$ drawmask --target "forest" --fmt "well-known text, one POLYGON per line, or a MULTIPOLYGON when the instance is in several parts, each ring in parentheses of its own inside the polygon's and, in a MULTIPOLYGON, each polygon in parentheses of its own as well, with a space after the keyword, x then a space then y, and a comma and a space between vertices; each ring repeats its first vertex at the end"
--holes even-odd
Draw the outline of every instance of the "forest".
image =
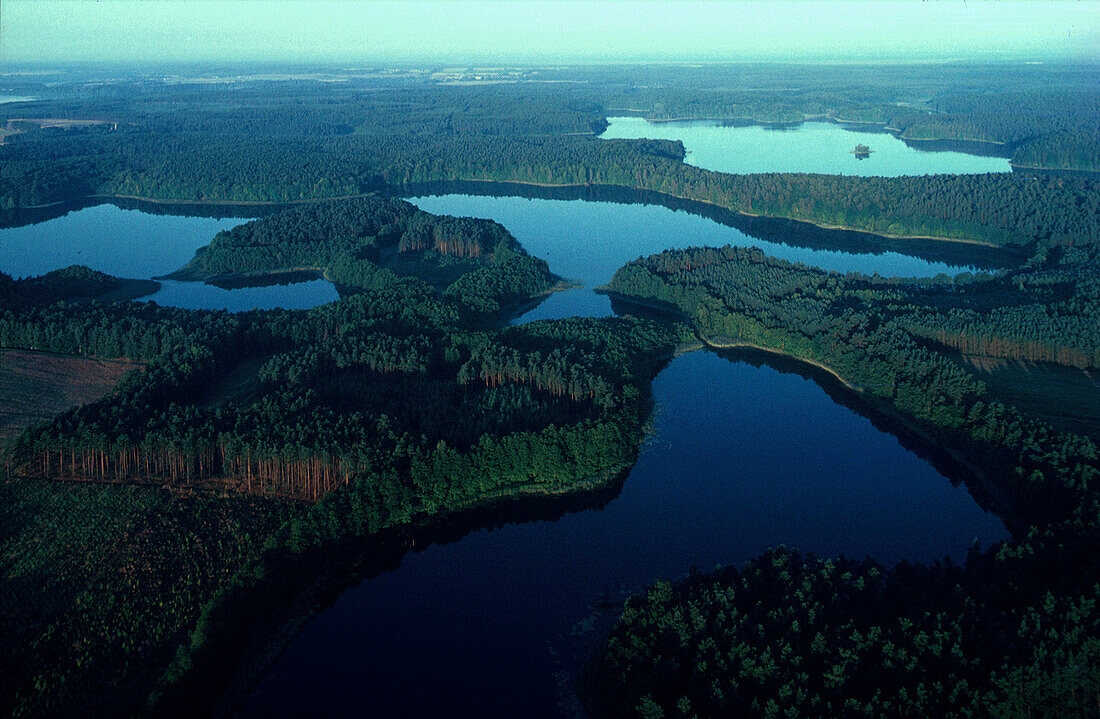
POLYGON ((624 299, 674 312, 688 320, 699 337, 712 346, 762 348, 826 367, 857 393, 872 412, 898 417, 962 462, 976 495, 1006 521, 1014 539, 971 554, 963 564, 877 566, 872 560, 822 559, 781 548, 737 567, 659 585, 630 601, 610 636, 591 657, 579 680, 586 703, 597 716, 714 717, 746 713, 756 716, 1091 716, 1100 693, 1100 614, 1095 603, 1100 582, 1096 557, 1100 511, 1094 485, 1100 477, 1100 454, 1093 439, 1059 429, 1003 398, 952 355, 959 350, 1094 369, 1098 361, 1096 245, 1034 256, 1023 268, 989 275, 923 280, 896 280, 827 272, 767 257, 755 248, 673 250, 632 262, 619 270, 607 288, 624 299))
POLYGON ((891 566, 777 548, 747 563, 656 585, 633 600, 578 676, 579 693, 596 717, 855 716, 1091 716, 1100 697, 1099 436, 1062 421, 1049 399, 1042 415, 975 371, 968 358, 1022 361, 1084 376, 1100 369, 1100 188, 1095 79, 1086 66, 1021 67, 995 72, 983 66, 810 68, 745 65, 686 68, 636 66, 545 69, 545 84, 438 85, 417 76, 330 83, 249 81, 186 85, 151 78, 51 84, 32 77, 9 80, 35 101, 0 106, 0 125, 14 129, 0 141, 0 226, 21 225, 29 208, 50 215, 83 204, 139 198, 228 207, 250 205, 261 217, 221 233, 167 279, 229 284, 298 271, 324 273, 338 288, 341 300, 309 310, 188 311, 139 301, 156 282, 119 279, 78 265, 19 280, 0 272, 0 347, 138 361, 109 395, 28 428, 3 448, 0 523, 0 714, 20 716, 206 716, 236 684, 240 667, 369 564, 377 571, 407 551, 414 533, 502 502, 614 492, 637 457, 652 413, 650 382, 669 357, 689 346, 758 347, 820 365, 839 376, 868 415, 885 417, 945 455, 981 504, 1003 518, 1013 537, 965 561, 891 566), (448 181, 598 192, 641 191, 679 209, 681 200, 793 234, 795 222, 851 230, 860 251, 914 248, 929 238, 953 265, 982 252, 1014 262, 996 271, 910 280, 829 273, 738 248, 673 250, 632 262, 618 270, 606 291, 648 313, 506 325, 519 309, 565 284, 495 221, 428 214, 399 198, 417 184, 448 181), (784 124, 814 119, 875 125, 908 141, 970 140, 1013 158, 1015 173, 884 178, 790 174, 728 175, 688 166, 679 141, 599 139, 608 118, 623 114, 784 124), (30 121, 44 116, 95 122, 60 129, 30 121))
POLYGON ((529 256, 503 226, 486 220, 429 215, 402 200, 371 197, 294 207, 218 234, 188 265, 168 276, 175 279, 203 280, 215 284, 277 272, 307 268, 320 270, 346 294, 393 285, 403 276, 420 279, 440 292, 460 314, 485 319, 512 305, 552 291, 562 281, 550 273, 546 262, 529 256))
MULTIPOLYGON (((547 291, 554 277, 495 222, 427 215, 401 200, 364 199, 290 208, 218 236, 187 269, 194 274, 232 266, 251 272, 301 264, 354 268, 370 282, 346 281, 344 300, 308 311, 193 311, 98 299, 116 288, 117 279, 79 267, 18 281, 5 278, 0 315, 0 345, 94 357, 125 357, 144 362, 106 397, 27 430, 9 446, 7 462, 18 481, 5 483, 4 591, 4 712, 19 715, 67 715, 93 692, 103 714, 168 711, 169 697, 213 665, 191 660, 216 646, 217 666, 230 665, 248 646, 231 642, 255 623, 266 628, 271 613, 224 616, 226 604, 273 581, 307 581, 292 559, 328 544, 442 516, 497 498, 529 493, 552 495, 611 485, 632 464, 648 410, 648 379, 686 334, 649 321, 579 319, 499 329, 499 310, 508 303, 547 291), (387 250, 411 256, 406 265, 445 257, 464 260, 463 273, 444 287, 373 264, 387 250), (62 555, 49 548, 75 543, 82 552, 62 555), (161 564, 164 552, 179 554, 184 563, 161 564)), ((289 613, 295 593, 278 592, 289 613)))

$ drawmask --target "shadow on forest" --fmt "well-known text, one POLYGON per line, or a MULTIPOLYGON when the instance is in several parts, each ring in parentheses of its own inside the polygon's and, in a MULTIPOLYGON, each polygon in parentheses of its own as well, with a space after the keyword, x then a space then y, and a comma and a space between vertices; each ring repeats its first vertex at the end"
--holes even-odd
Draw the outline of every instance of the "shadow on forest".
POLYGON ((602 508, 619 495, 629 468, 604 486, 557 496, 532 496, 503 499, 438 518, 414 520, 411 524, 364 536, 356 536, 317 545, 297 554, 282 550, 286 562, 267 563, 267 570, 260 582, 241 591, 227 606, 210 616, 208 633, 215 641, 195 659, 182 679, 164 688, 152 710, 160 716, 193 716, 197 713, 230 716, 279 657, 284 648, 310 618, 332 606, 342 594, 366 580, 397 569, 406 555, 436 546, 455 543, 474 532, 497 529, 507 525, 541 521, 553 522, 567 514, 602 508))

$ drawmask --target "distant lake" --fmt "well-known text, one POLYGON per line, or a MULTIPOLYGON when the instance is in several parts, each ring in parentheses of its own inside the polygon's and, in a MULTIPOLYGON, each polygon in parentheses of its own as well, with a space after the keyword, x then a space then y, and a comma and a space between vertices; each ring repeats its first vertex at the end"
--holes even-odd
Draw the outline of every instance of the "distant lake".
POLYGON ((714 121, 652 122, 636 117, 608 118, 609 126, 601 138, 642 138, 681 140, 688 152, 685 162, 704 169, 739 174, 774 172, 880 176, 939 174, 969 174, 1012 171, 1007 158, 979 156, 955 151, 931 151, 912 147, 888 133, 867 131, 866 126, 847 126, 825 122, 807 122, 796 126, 726 125, 714 121), (851 152, 858 143, 866 145, 873 151, 867 159, 859 159, 851 152))
MULTIPOLYGON (((36 224, 0 230, 0 270, 17 278, 40 275, 75 263, 122 278, 149 279, 177 270, 191 260, 196 250, 208 244, 218 232, 246 222, 247 218, 215 218, 152 214, 135 209, 122 209, 109 203, 77 210, 36 224)), ((234 312, 255 309, 306 309, 338 299, 335 287, 327 281, 313 280, 294 284, 228 290, 199 282, 162 281, 161 291, 141 299, 154 301, 161 305, 193 309, 222 309, 234 312)))

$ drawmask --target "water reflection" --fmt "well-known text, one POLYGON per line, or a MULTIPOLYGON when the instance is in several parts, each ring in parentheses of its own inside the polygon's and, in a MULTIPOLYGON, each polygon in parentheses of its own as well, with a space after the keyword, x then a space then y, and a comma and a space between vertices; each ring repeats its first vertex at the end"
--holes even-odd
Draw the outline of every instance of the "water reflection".
MULTIPOLYGON (((229 229, 247 221, 242 208, 161 205, 152 203, 126 203, 126 207, 113 204, 84 206, 35 223, 0 230, 0 269, 18 278, 38 275, 77 263, 118 277, 142 279, 159 277, 182 267, 220 231, 229 229), (169 214, 181 211, 196 213, 185 215, 169 214)), ((332 283, 309 276, 284 277, 296 281, 262 286, 225 288, 202 283, 161 280, 160 291, 140 299, 154 301, 161 305, 191 309, 220 309, 235 312, 257 309, 306 309, 339 299, 332 283)))
POLYGON ((592 632, 588 620, 599 597, 614 598, 663 577, 679 577, 691 566, 740 563, 781 542, 824 556, 873 556, 885 563, 963 556, 975 541, 984 547, 1008 534, 999 519, 982 511, 963 487, 955 485, 865 417, 837 403, 815 382, 785 366, 782 372, 760 359, 697 351, 673 359, 652 383, 656 405, 653 432, 617 496, 599 510, 566 514, 555 521, 537 521, 474 531, 458 543, 432 546, 403 558, 398 569, 362 583, 308 623, 243 707, 241 716, 310 712, 331 716, 559 716, 556 675, 572 671, 566 651, 574 632, 592 632))

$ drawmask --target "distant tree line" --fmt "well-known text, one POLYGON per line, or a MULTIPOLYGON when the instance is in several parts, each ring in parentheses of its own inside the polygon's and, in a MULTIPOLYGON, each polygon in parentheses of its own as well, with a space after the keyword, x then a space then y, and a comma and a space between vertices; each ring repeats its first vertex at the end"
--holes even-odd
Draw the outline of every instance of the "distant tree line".
MULTIPOLYGON (((112 130, 97 125, 81 130, 28 132, 0 147, 0 208, 26 207, 102 194, 202 202, 281 202, 356 195, 428 181, 477 180, 547 184, 610 185, 649 190, 711 203, 739 212, 794 219, 896 236, 917 235, 1020 245, 1048 239, 1061 242, 1096 242, 1099 195, 1094 182, 1001 174, 987 175, 874 178, 774 174, 738 176, 706 171, 683 164, 680 143, 650 140, 606 140, 578 135, 579 127, 600 125, 600 105, 557 90, 421 88, 384 87, 368 93, 369 120, 357 104, 364 97, 354 91, 336 91, 323 103, 313 90, 245 93, 227 109, 218 89, 202 103, 200 90, 165 96, 152 90, 113 99, 73 101, 69 106, 27 107, 26 112, 68 115, 115 113, 131 119, 112 130), (513 122, 501 120, 497 110, 506 99, 513 122), (310 121, 311 113, 330 114, 341 119, 310 121)), ((984 118, 1010 99, 1026 134, 1029 121, 1047 129, 1034 140, 1037 156, 1023 163, 1050 165, 1049 153, 1079 153, 1073 142, 1058 140, 1068 133, 1084 143, 1092 130, 1065 118, 1089 118, 1093 93, 1066 89, 1053 105, 1039 89, 983 102, 965 94, 943 99, 944 107, 984 118)), ((915 133, 919 124, 905 124, 904 118, 924 112, 892 105, 899 117, 890 119, 915 133)), ((943 123, 955 116, 945 111, 927 116, 943 123)), ((992 123, 998 128, 1013 121, 1011 113, 992 123)))

